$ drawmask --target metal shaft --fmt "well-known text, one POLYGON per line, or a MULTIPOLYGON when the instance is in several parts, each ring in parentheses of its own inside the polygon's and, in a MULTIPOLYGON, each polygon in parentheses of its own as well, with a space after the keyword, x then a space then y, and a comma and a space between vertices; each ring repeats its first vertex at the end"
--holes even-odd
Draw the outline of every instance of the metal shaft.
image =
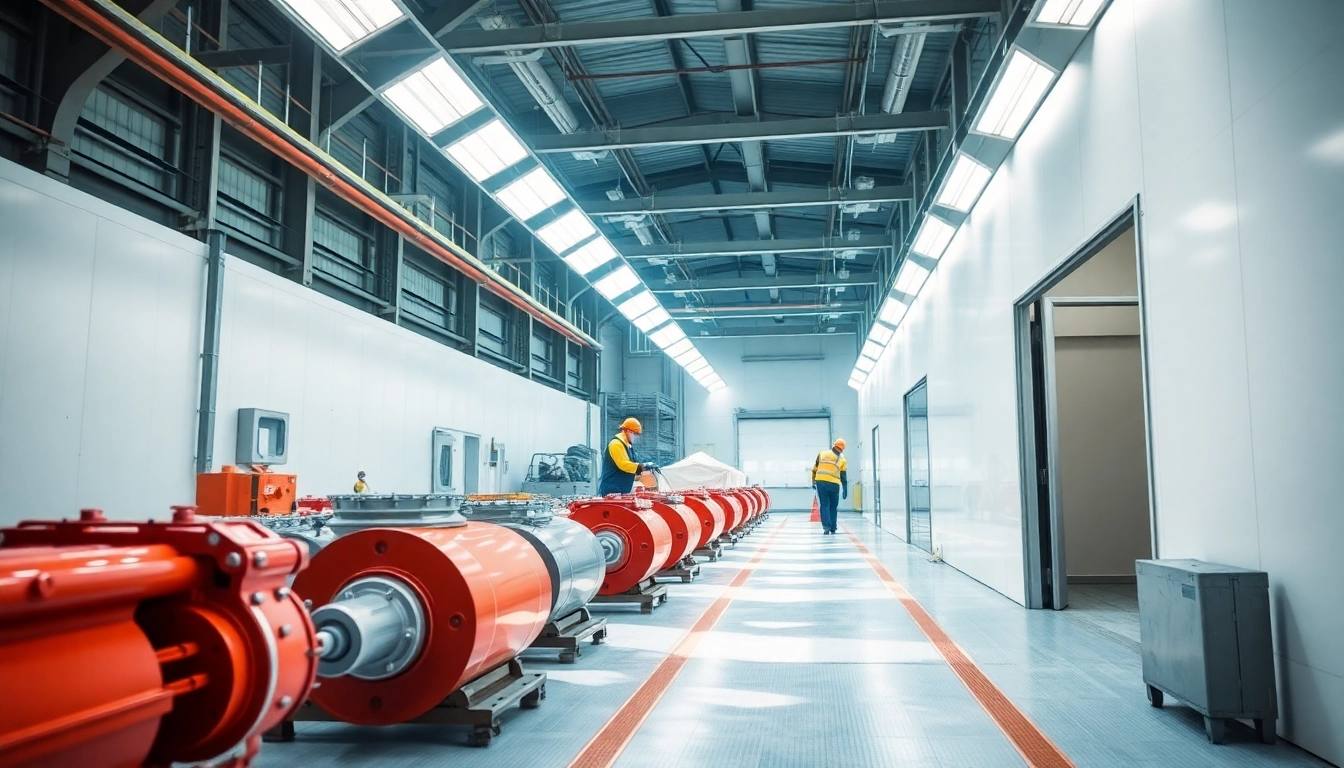
POLYGON ((415 593, 399 580, 383 577, 365 578, 346 586, 334 601, 315 610, 312 616, 322 652, 318 673, 322 677, 354 676, 367 679, 380 679, 397 674, 417 657, 425 634, 423 610, 415 593))

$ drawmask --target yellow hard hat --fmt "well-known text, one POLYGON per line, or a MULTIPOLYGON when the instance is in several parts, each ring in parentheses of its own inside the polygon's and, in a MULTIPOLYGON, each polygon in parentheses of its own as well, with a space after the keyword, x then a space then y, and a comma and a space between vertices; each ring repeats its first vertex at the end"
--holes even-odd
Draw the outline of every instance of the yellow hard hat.
POLYGON ((835 440, 832 447, 843 451, 846 447, 846 443, 843 437, 835 440))
POLYGON ((624 431, 629 431, 635 434, 642 434, 642 426, 639 420, 632 417, 628 417, 620 424, 620 429, 624 431))

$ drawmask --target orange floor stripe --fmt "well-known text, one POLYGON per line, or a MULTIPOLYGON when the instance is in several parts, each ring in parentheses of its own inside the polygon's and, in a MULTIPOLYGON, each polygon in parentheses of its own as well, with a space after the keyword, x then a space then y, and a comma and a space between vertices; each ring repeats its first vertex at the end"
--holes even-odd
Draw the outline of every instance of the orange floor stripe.
POLYGON ((704 612, 652 674, 621 707, 570 764, 570 768, 609 768, 620 756, 669 688, 706 633, 712 629, 734 598, 737 590, 745 583, 776 537, 789 521, 785 518, 746 565, 738 572, 723 593, 704 612))
POLYGON ((893 577, 846 526, 845 532, 885 585, 901 603, 904 608, 1027 763, 1034 768, 1073 768, 1073 762, 1023 713, 1010 700, 975 664, 966 652, 959 647, 904 586, 893 577))

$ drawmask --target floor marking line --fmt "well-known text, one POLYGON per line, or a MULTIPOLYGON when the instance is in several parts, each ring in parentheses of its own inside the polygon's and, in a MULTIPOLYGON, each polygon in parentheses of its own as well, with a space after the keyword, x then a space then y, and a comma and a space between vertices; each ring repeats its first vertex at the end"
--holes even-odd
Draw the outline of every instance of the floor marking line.
POLYGON ((667 656, 659 664, 652 673, 587 744, 569 764, 569 768, 610 768, 621 755, 670 687, 703 638, 715 625, 784 527, 788 524, 790 518, 785 518, 729 583, 722 594, 706 609, 667 656))
POLYGON ((991 718, 1031 768, 1074 768, 1074 764, 980 669, 969 656, 942 628, 917 600, 885 567, 846 526, 842 526, 852 542, 891 593, 895 596, 972 695, 991 718))

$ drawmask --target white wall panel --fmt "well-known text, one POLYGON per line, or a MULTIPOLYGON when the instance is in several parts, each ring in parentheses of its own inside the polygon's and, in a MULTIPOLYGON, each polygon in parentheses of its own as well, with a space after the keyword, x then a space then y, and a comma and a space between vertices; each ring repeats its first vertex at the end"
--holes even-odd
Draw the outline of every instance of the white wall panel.
POLYGON ((82 506, 102 506, 109 514, 140 518, 165 515, 170 505, 194 499, 193 458, 204 245, 5 161, 0 161, 0 277, 5 307, 0 312, 0 349, 5 350, 0 382, 0 464, 12 480, 0 509, 0 525, 31 517, 71 516, 82 506))
MULTIPOLYGON (((853 336, 826 337, 695 339, 697 346, 728 387, 712 394, 688 378, 683 401, 685 447, 688 453, 698 444, 714 444, 717 459, 735 465, 734 408, 809 410, 830 408, 833 436, 846 438, 852 484, 870 459, 867 433, 859 434, 856 392, 846 385, 857 354, 853 336), (742 362, 743 356, 791 355, 817 354, 826 356, 821 361, 742 362)), ((777 493, 773 501, 776 508, 810 508, 812 493, 808 490, 777 493)), ((821 445, 799 458, 800 464, 810 465, 821 445)), ((849 509, 849 502, 842 502, 842 508, 849 509)))
POLYGON ((1271 578, 1285 736, 1336 763, 1344 761, 1344 697, 1341 599, 1344 483, 1337 466, 1344 453, 1344 344, 1344 268, 1337 245, 1344 240, 1344 91, 1343 6, 1309 0, 1114 0, 995 178, 896 335, 896 346, 880 361, 861 396, 861 433, 878 423, 883 431, 885 523, 904 534, 901 395, 921 377, 929 377, 930 440, 934 457, 934 540, 950 563, 1020 602, 1024 593, 1011 302, 1137 194, 1140 198, 1145 269, 1147 350, 1159 551, 1163 557, 1195 557, 1268 570, 1271 578))
POLYGON ((430 490, 432 429, 442 427, 481 435, 483 452, 492 438, 506 443, 509 468, 502 490, 516 490, 521 484, 532 452, 560 450, 587 441, 586 403, 456 351, 235 258, 227 260, 216 464, 233 462, 237 409, 252 407, 288 412, 291 419, 291 454, 283 470, 299 475, 299 493, 321 495, 350 492, 358 470, 366 470, 372 488, 379 493, 424 493, 430 490))

